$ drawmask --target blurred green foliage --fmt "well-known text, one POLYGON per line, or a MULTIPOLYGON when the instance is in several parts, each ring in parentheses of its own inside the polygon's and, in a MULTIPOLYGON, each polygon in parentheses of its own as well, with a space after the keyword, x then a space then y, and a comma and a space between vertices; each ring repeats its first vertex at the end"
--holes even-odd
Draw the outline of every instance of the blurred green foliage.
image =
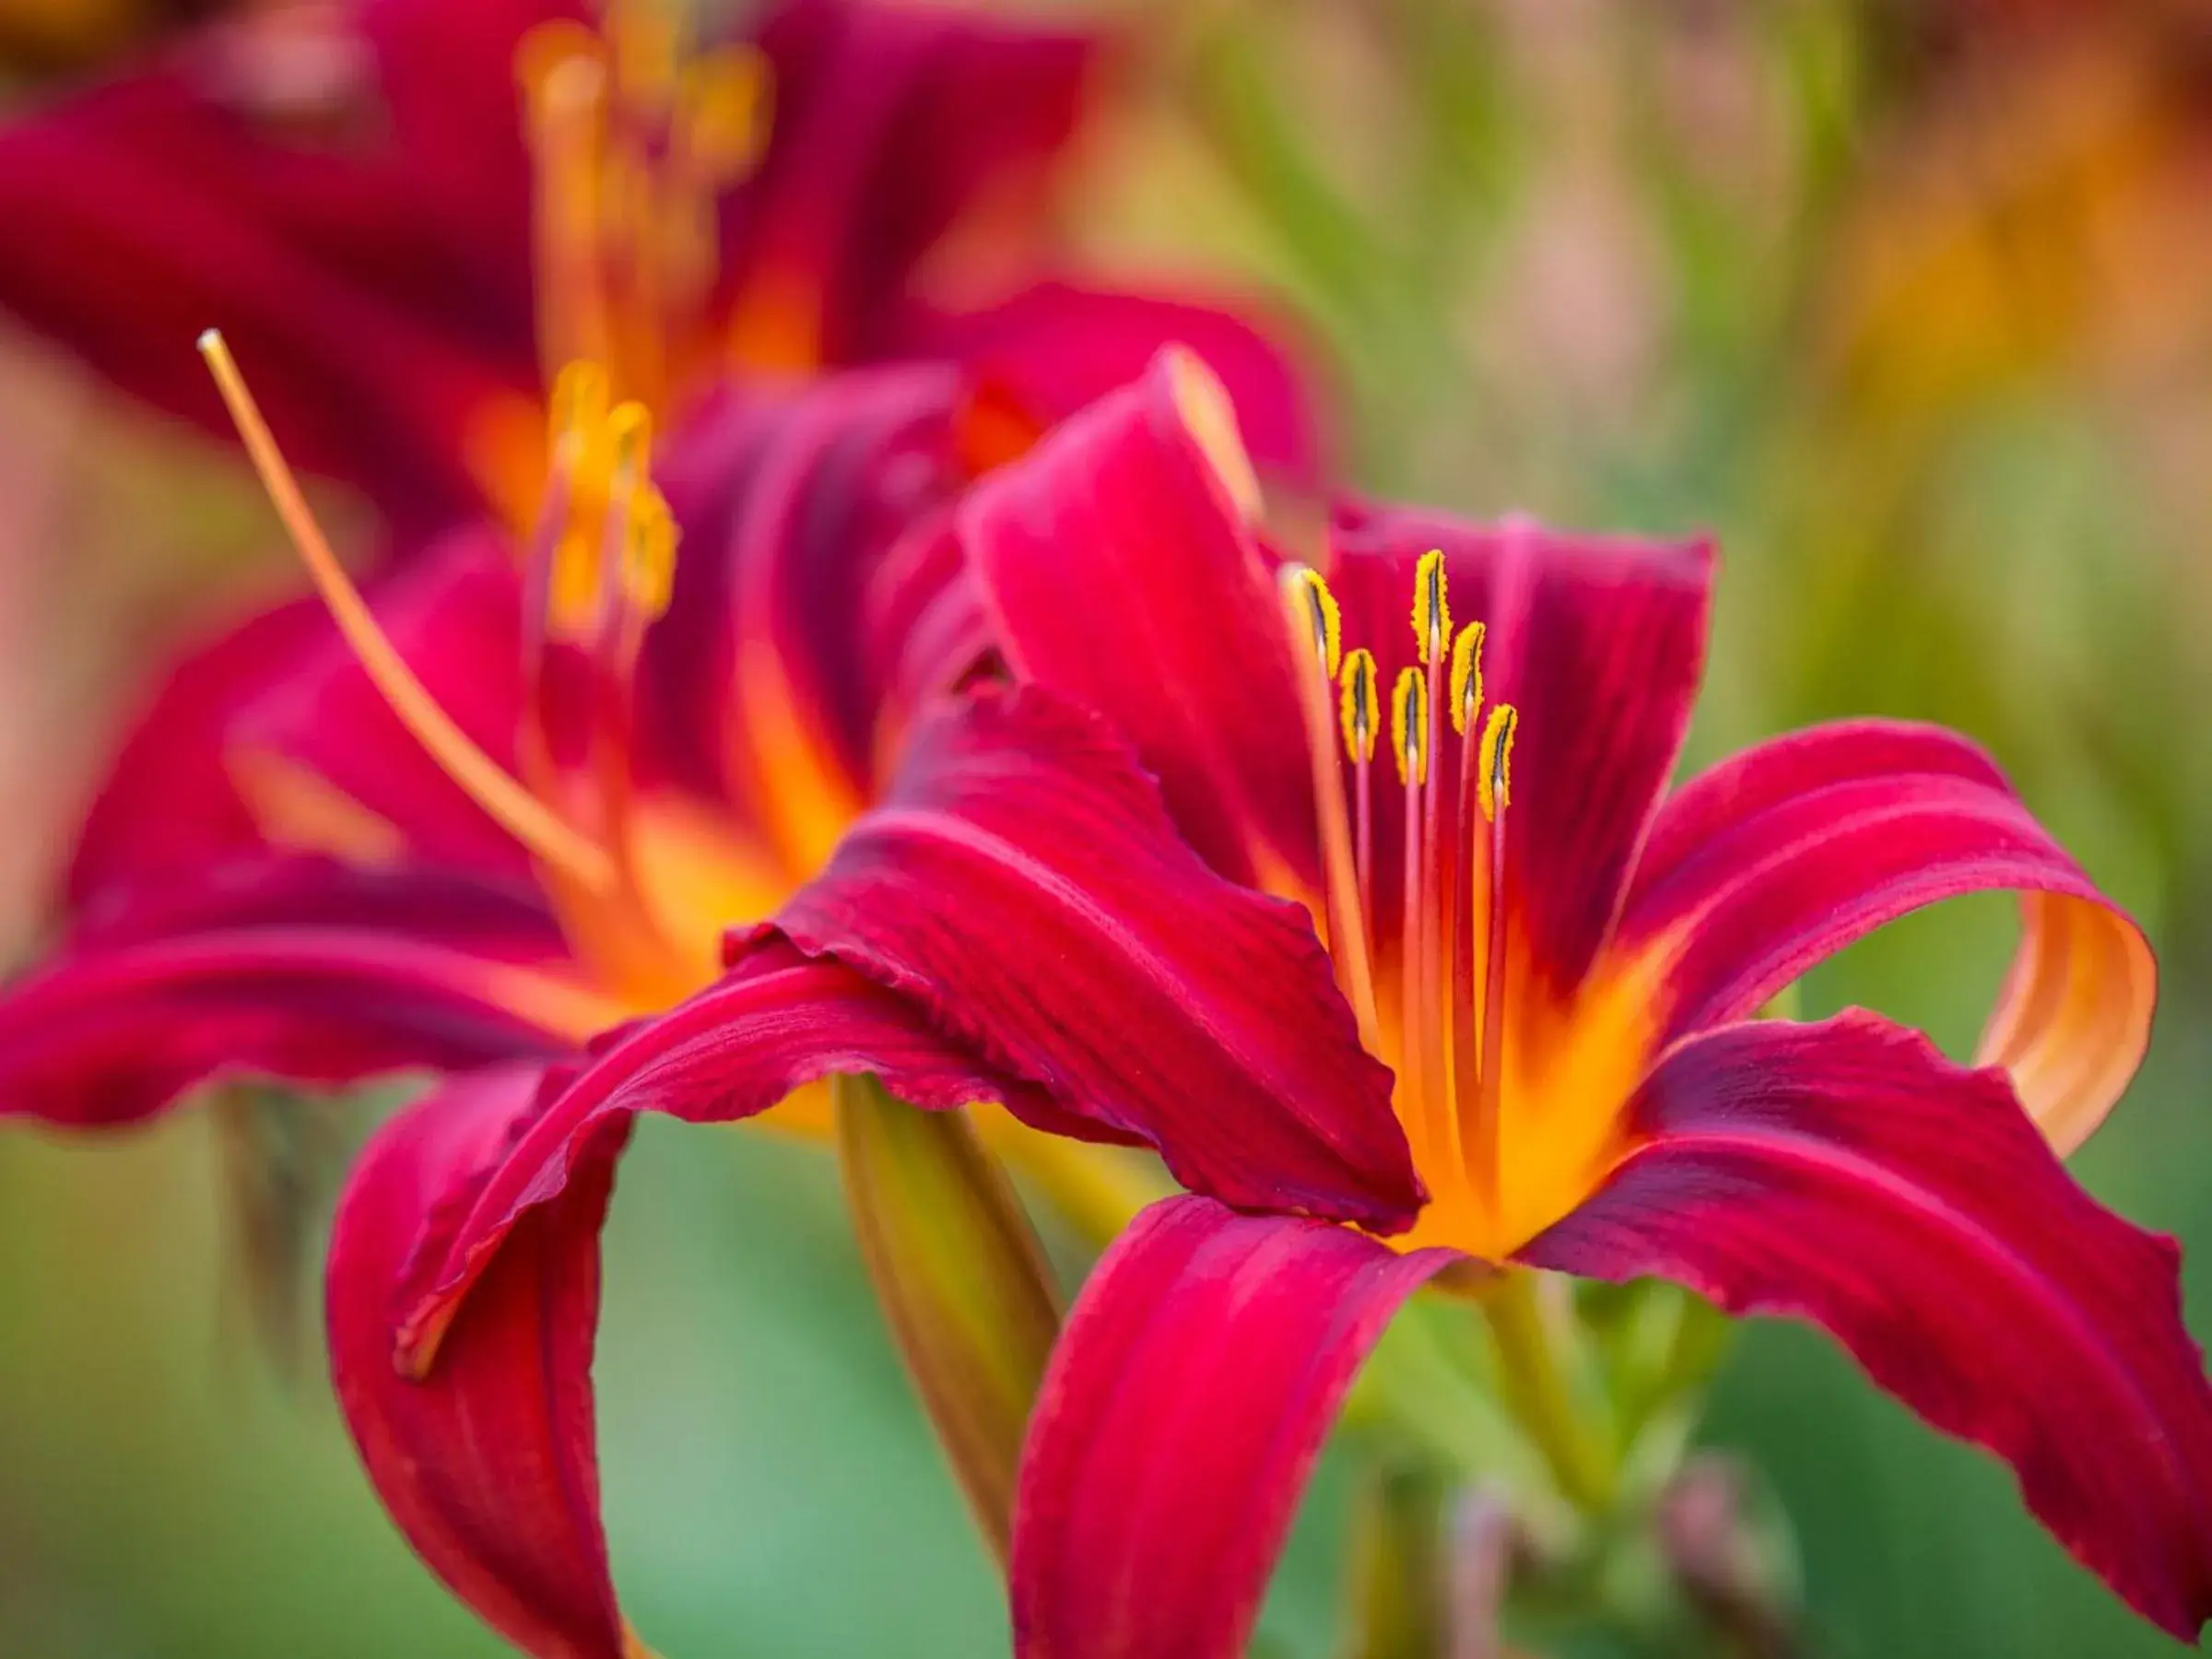
MULTIPOLYGON (((1614 527, 1718 530, 1728 561, 1694 760, 1807 719, 1867 711, 1947 720, 1990 744, 2061 838, 2153 929, 2168 977, 2145 1075, 2077 1169, 2096 1194, 2134 1218, 2211 1252, 2212 747, 2194 728, 2211 675, 2212 570, 2195 455, 2212 418, 2212 289, 2126 262, 2198 257, 2164 181, 2200 161, 2202 112, 2162 69, 2177 49, 2145 7, 2059 7, 2041 25, 2000 6, 1606 0, 1219 0, 1120 7, 1135 55, 1069 212, 1101 265, 1227 270, 1287 297, 1335 375, 1351 472, 1365 488, 1614 527)), ((371 1500, 323 1388, 311 1321, 290 1381, 254 1346, 217 1131, 194 1113, 112 1143, 0 1136, 0 1653, 33 1659, 491 1654, 496 1644, 414 1564, 371 1500)), ((669 1655, 976 1655, 1006 1645, 994 1582, 873 1312, 827 1161, 806 1147, 649 1124, 624 1169, 613 1228, 600 1385, 616 1571, 639 1626, 669 1655)), ((1815 1334, 1767 1325, 1745 1332, 1721 1378, 1703 1437, 1762 1467, 1798 1530, 1815 1651, 1823 1655, 2117 1655, 2170 1651, 2040 1533, 1999 1466, 1922 1428, 1815 1334)), ((2009 944, 2006 907, 1970 901, 1899 925, 1814 975, 1808 1013, 1860 1002, 1925 1023, 1953 1053, 1969 1052, 2009 944)), ((1331 1653, 1351 1480, 1325 1465, 1267 1614, 1269 1651, 1311 1659, 1331 1653)), ((2212 1330, 2205 1271, 2192 1259, 2192 1323, 2212 1330)))

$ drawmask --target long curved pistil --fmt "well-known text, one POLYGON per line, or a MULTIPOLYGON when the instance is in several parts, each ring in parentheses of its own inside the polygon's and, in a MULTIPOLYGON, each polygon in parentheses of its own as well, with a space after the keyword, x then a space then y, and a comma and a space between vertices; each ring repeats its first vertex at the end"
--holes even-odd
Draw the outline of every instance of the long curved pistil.
POLYGON ((400 722, 441 768, 503 829, 538 857, 598 892, 612 888, 617 874, 608 853, 561 818, 480 748, 442 708, 382 630, 327 542, 219 331, 209 329, 197 342, 258 475, 316 588, 352 652, 400 722))

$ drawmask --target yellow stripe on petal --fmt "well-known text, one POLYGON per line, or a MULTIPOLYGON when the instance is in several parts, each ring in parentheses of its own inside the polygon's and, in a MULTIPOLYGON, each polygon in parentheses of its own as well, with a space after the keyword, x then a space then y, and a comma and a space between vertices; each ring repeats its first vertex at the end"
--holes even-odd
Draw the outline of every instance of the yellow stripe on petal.
POLYGON ((2131 922, 2101 905, 2066 895, 2033 892, 2022 895, 2022 937, 2010 972, 1977 1053, 1977 1064, 2005 1066, 2025 1108, 2061 1156, 2077 1147, 2097 1128, 2135 1074, 2147 1044, 2157 990, 2157 966, 2147 940, 2131 922))
POLYGON ((756 640, 741 647, 738 675, 743 712, 740 758, 750 770, 751 791, 771 838, 792 878, 804 878, 820 868, 865 802, 826 735, 803 712, 774 648, 756 640))
POLYGON ((225 770, 262 835, 274 844, 299 852, 322 853, 358 867, 371 868, 395 864, 406 852, 406 838, 398 827, 314 771, 267 748, 240 746, 224 753, 225 770))

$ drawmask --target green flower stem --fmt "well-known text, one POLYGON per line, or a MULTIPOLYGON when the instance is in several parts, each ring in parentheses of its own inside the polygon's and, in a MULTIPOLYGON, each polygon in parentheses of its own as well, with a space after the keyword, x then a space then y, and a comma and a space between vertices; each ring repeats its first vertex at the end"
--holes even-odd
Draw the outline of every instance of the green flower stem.
POLYGON ((1497 1347, 1500 1381, 1507 1404, 1546 1459, 1563 1496, 1586 1513, 1599 1516, 1610 1510, 1617 1493, 1618 1469, 1604 1431, 1595 1430, 1561 1361, 1559 1337, 1539 1299, 1540 1286, 1536 1274, 1510 1268, 1503 1271, 1480 1301, 1497 1347))

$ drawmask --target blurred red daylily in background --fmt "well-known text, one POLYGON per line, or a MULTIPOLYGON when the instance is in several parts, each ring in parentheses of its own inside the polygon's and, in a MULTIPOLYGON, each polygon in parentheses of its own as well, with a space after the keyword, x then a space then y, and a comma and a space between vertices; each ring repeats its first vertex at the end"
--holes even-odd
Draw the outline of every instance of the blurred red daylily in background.
POLYGON ((298 465, 363 487, 393 524, 417 532, 494 508, 520 530, 531 523, 543 482, 543 397, 555 370, 582 359, 607 368, 615 391, 672 418, 733 372, 777 377, 889 359, 955 357, 1003 371, 1026 403, 1053 403, 1067 388, 1019 380, 1050 365, 1029 347, 1032 329, 1089 306, 1088 327, 1118 337, 1138 300, 1053 284, 1000 304, 1015 285, 1035 281, 1044 170, 1075 131, 1100 42, 958 9, 782 0, 747 40, 680 51, 671 13, 651 0, 619 0, 596 33, 575 0, 358 0, 246 18, 182 40, 144 67, 0 130, 0 209, 15 229, 0 257, 0 304, 138 397, 222 434, 229 428, 188 342, 212 324, 232 340, 298 465))

